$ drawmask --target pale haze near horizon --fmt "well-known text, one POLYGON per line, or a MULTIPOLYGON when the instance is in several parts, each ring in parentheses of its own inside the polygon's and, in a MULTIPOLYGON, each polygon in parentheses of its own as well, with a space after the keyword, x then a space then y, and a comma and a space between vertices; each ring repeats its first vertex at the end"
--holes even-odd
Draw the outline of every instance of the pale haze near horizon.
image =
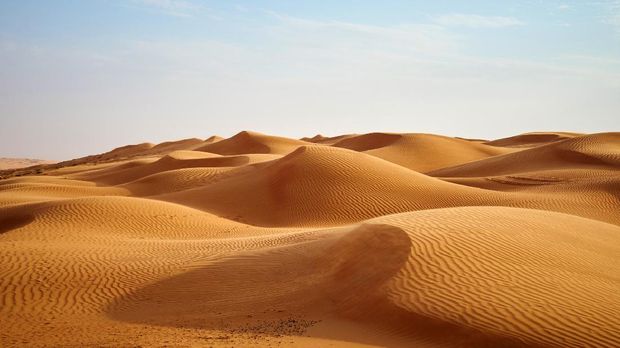
POLYGON ((508 2, 462 1, 346 1, 322 4, 312 1, 103 0, 99 1, 0 1, 0 157, 20 157, 62 160, 103 152, 122 145, 216 135, 228 137, 244 129, 291 137, 380 131, 433 133, 442 135, 492 139, 530 131, 567 131, 588 132, 620 131, 620 1, 514 1, 508 2))

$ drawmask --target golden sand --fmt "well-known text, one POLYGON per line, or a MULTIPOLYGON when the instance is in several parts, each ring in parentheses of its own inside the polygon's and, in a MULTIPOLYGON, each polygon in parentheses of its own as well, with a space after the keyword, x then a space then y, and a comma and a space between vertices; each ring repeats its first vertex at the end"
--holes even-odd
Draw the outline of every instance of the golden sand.
POLYGON ((529 133, 491 141, 461 139, 427 134, 377 133, 291 139, 243 131, 230 138, 188 139, 156 145, 148 143, 127 146, 99 155, 26 169, 0 171, 0 256, 0 346, 158 346, 281 346, 508 347, 513 346, 620 347, 620 133, 581 134, 554 132, 529 133))

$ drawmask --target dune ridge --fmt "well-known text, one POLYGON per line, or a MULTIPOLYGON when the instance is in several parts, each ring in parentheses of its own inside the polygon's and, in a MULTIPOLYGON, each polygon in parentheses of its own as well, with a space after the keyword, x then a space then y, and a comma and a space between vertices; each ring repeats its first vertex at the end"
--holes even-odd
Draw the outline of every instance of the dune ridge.
POLYGON ((367 153, 419 172, 427 172, 435 169, 449 167, 455 165, 515 151, 509 148, 501 148, 455 138, 428 134, 402 134, 380 133, 371 133, 362 135, 348 137, 333 144, 333 146, 342 147, 367 153))
POLYGON ((507 147, 533 147, 549 143, 584 135, 584 134, 568 132, 532 132, 491 141, 487 141, 482 143, 489 145, 507 147))
POLYGON ((493 157, 429 172, 428 175, 447 177, 462 177, 487 176, 556 169, 606 168, 617 169, 620 165, 619 145, 620 133, 598 133, 600 134, 587 135, 561 140, 540 146, 513 153, 493 157))
POLYGON ((620 347, 620 138, 620 133, 533 132, 495 140, 471 140, 419 133, 374 133, 308 137, 300 140, 245 131, 226 139, 215 136, 119 147, 111 151, 68 161, 0 172, 0 200, 0 346, 222 346, 555 347, 620 347))
POLYGON ((242 131, 230 138, 221 140, 211 144, 206 145, 195 150, 202 151, 225 155, 233 155, 253 153, 256 154, 266 153, 275 154, 285 154, 293 150, 297 147, 302 145, 307 144, 305 141, 266 135, 256 132, 242 131))

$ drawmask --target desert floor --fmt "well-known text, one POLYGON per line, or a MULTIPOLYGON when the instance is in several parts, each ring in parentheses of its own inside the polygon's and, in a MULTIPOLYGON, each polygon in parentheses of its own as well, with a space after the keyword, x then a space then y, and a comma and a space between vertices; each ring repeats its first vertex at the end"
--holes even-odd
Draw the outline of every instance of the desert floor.
POLYGON ((0 190, 0 346, 122 346, 279 346, 508 347, 513 346, 620 347, 620 133, 579 134, 558 132, 530 133, 491 141, 445 137, 440 135, 378 133, 292 139, 244 131, 230 138, 188 139, 169 143, 130 145, 99 155, 26 169, 1 171, 0 190))

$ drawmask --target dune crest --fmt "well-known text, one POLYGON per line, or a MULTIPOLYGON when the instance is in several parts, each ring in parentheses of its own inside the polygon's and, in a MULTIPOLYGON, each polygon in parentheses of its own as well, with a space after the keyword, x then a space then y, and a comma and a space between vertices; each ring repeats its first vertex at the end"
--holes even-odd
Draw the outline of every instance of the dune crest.
POLYGON ((585 134, 565 132, 533 132, 485 142, 485 144, 494 146, 509 147, 533 147, 571 138, 583 135, 585 134))
POLYGON ((297 147, 308 143, 303 141, 274 136, 265 135, 257 132, 242 131, 230 138, 221 140, 196 149, 198 151, 203 151, 215 153, 223 155, 253 154, 285 154, 293 150, 297 147))
POLYGON ((500 148, 461 139, 428 134, 369 133, 362 135, 348 137, 333 144, 333 146, 342 147, 358 151, 364 152, 419 172, 425 172, 498 155, 512 152, 517 150, 500 148))

